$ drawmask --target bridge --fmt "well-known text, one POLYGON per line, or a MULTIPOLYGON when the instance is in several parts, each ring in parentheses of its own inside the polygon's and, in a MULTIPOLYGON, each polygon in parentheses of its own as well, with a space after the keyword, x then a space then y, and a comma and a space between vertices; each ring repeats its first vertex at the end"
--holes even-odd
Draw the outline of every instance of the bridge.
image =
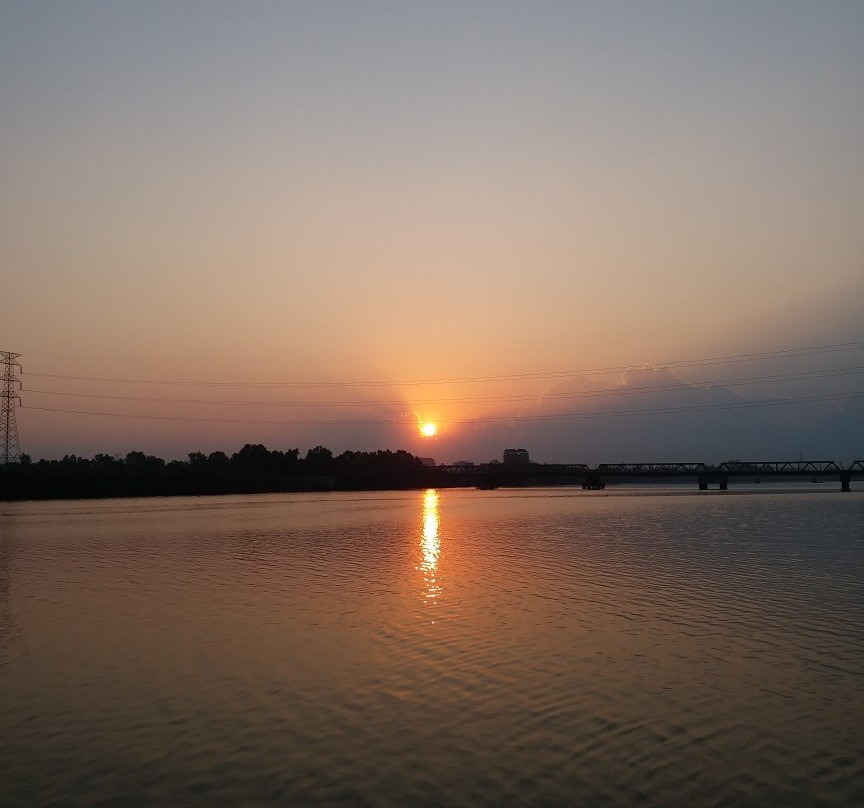
POLYGON ((833 461, 806 460, 792 461, 740 461, 736 460, 714 465, 698 462, 600 464, 592 469, 586 464, 497 463, 444 465, 435 467, 436 484, 442 487, 474 487, 482 489, 505 487, 555 486, 576 485, 588 490, 600 490, 611 484, 622 483, 695 480, 700 490, 707 490, 714 484, 721 490, 727 490, 731 479, 738 482, 787 481, 811 481, 838 480, 842 491, 851 491, 851 480, 864 480, 864 460, 856 460, 846 468, 833 461))

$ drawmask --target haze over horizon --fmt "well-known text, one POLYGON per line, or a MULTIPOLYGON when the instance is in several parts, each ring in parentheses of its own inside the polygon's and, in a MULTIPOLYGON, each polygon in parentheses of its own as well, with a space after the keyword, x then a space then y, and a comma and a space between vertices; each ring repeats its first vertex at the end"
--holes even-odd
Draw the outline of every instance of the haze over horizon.
POLYGON ((22 354, 21 449, 35 458, 141 450, 170 459, 261 442, 271 448, 404 449, 443 462, 499 458, 504 447, 521 446, 542 462, 823 458, 846 462, 864 457, 864 8, 861 2, 441 2, 101 2, 0 4, 0 254, 5 286, 0 348, 22 354), (439 425, 434 438, 418 433, 423 421, 439 425))

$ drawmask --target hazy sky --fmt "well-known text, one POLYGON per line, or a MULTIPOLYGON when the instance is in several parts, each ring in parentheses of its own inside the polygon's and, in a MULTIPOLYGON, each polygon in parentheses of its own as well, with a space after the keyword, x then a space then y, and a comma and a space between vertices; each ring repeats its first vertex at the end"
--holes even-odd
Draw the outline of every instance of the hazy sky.
POLYGON ((505 446, 524 445, 537 460, 721 460, 734 456, 863 455, 864 289, 864 4, 859 0, 708 2, 287 2, 0 1, 0 263, 3 279, 0 349, 22 353, 24 393, 18 420, 22 449, 36 457, 143 449, 169 458, 262 442, 270 447, 403 448, 444 461, 498 457, 505 446), (439 421, 439 437, 422 440, 416 419, 439 421), (708 358, 765 353, 746 362, 705 363, 708 358), (844 345, 784 357, 776 352, 844 345))

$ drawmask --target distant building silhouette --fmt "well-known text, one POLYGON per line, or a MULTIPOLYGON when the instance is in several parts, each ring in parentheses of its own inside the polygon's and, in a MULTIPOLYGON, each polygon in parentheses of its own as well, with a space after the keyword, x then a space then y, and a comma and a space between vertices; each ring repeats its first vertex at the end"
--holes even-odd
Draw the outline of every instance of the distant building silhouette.
POLYGON ((522 465, 529 464, 530 462, 529 454, 527 450, 522 448, 509 448, 504 450, 503 457, 503 463, 510 465, 522 465))

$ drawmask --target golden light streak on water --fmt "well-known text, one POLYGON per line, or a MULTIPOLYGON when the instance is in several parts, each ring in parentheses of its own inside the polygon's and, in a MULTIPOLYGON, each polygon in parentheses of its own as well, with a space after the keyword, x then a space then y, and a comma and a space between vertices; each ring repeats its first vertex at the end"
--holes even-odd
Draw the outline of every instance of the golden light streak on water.
POLYGON ((437 579, 437 573, 441 547, 439 531, 439 500, 437 490, 429 489, 423 494, 423 508, 421 542, 421 550, 422 554, 421 569, 425 583, 423 596, 426 601, 435 602, 441 593, 441 587, 437 579))

